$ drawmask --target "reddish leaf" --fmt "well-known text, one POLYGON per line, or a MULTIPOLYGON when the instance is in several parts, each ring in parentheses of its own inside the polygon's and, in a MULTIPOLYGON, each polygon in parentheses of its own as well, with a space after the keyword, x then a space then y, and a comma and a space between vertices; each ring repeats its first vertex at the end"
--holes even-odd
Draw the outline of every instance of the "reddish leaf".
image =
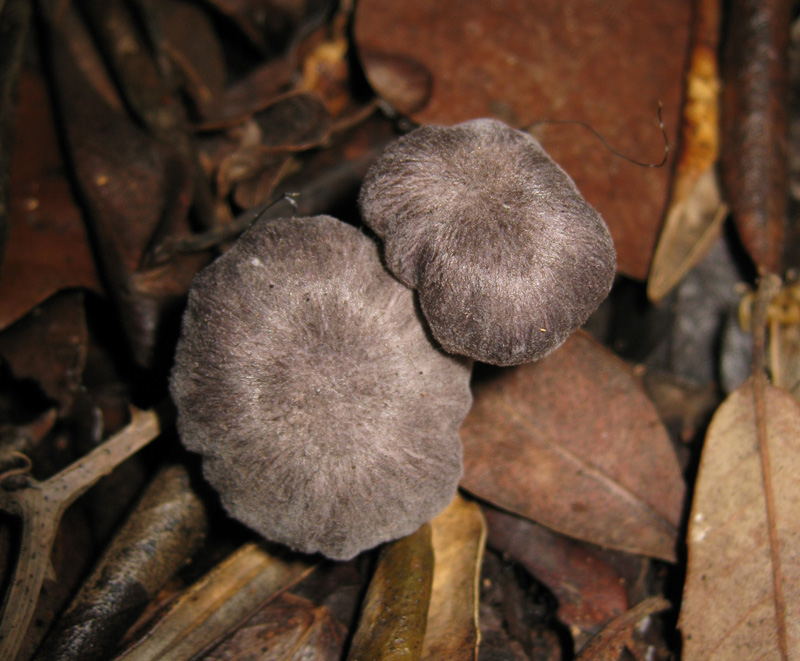
POLYGON ((31 379, 37 382, 47 396, 57 401, 62 412, 67 412, 82 384, 82 375, 86 360, 88 339, 84 310, 84 297, 82 292, 71 291, 52 298, 36 309, 32 313, 0 335, 0 353, 10 366, 17 379, 31 379))
POLYGON ((60 289, 68 287, 83 287, 100 290, 81 212, 74 201, 59 151, 49 99, 41 76, 27 70, 21 80, 19 120, 11 167, 10 231, 5 259, 0 269, 0 329, 5 328, 60 289))
POLYGON ((464 487, 489 502, 535 520, 555 530, 603 546, 672 560, 685 488, 674 451, 653 407, 626 365, 584 333, 578 331, 555 353, 539 362, 499 371, 496 377, 476 385, 474 406, 460 430, 464 445, 464 487))
POLYGON ((535 523, 487 508, 485 514, 489 528, 489 543, 494 549, 507 553, 523 566, 538 580, 547 586, 559 601, 558 617, 566 625, 594 634, 605 624, 627 610, 628 602, 622 578, 597 552, 575 541, 562 537, 535 523))
MULTIPOLYGON (((663 102, 665 123, 671 144, 676 140, 690 24, 691 2, 653 3, 646 0, 622 0, 618 2, 511 0, 501 3, 488 3, 477 0, 455 3, 433 3, 422 0, 361 0, 357 6, 354 29, 359 52, 365 57, 366 74, 391 103, 397 89, 388 92, 382 69, 371 63, 369 53, 380 52, 384 60, 403 61, 405 71, 429 73, 433 81, 430 102, 410 116, 418 123, 450 124, 481 116, 494 116, 520 128, 540 120, 579 120, 597 130, 617 150, 637 160, 659 162, 664 154, 655 114, 659 100, 663 102)), ((576 125, 545 126, 536 130, 548 153, 570 173, 589 202, 598 208, 608 224, 617 245, 620 271, 639 279, 646 276, 667 198, 670 168, 641 168, 613 154, 584 128, 576 125)))
POLYGON ((760 271, 781 274, 783 245, 787 205, 787 124, 789 31, 793 4, 787 0, 739 0, 730 3, 723 73, 722 154, 721 164, 723 183, 743 242, 760 271))

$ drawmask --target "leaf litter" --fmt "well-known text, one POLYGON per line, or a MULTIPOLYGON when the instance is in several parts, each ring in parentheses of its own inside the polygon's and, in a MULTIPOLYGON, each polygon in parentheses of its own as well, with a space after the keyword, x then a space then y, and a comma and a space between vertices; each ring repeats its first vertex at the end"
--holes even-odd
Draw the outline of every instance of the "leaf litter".
POLYGON ((37 2, 34 22, 11 0, 0 4, 0 26, 18 26, 20 38, 0 44, 0 201, 0 246, 0 493, 7 516, 0 523, 0 574, 6 587, 0 641, 3 658, 64 658, 52 643, 72 625, 83 598, 131 580, 138 599, 105 600, 114 627, 85 643, 102 643, 106 658, 393 658, 513 659, 725 658, 798 656, 797 495, 792 473, 798 454, 798 346, 797 207, 789 204, 782 138, 797 119, 786 106, 789 55, 786 3, 769 8, 702 2, 658 6, 638 0, 601 8, 579 0, 550 5, 523 1, 438 8, 416 2, 183 2, 37 2), (180 314, 191 278, 259 215, 332 213, 359 226, 355 200, 365 170, 389 141, 418 122, 447 124, 488 115, 531 130, 605 216, 617 244, 619 276, 609 299, 581 332, 540 363, 501 370, 476 364, 473 381, 475 404, 462 429, 464 472, 461 494, 427 528, 346 563, 329 563, 266 544, 225 517, 193 458, 176 443, 165 390, 180 314), (660 100, 673 157, 665 168, 641 168, 604 148, 589 130, 561 120, 589 123, 617 153, 646 162, 658 142, 656 108, 660 100), (177 525, 137 524, 136 493, 153 512, 177 502, 177 525), (118 548, 146 548, 157 539, 165 556, 132 558, 120 575, 118 548), (740 324, 756 337, 749 345, 732 343, 733 303, 741 298, 740 324), (179 470, 178 488, 151 496, 163 470, 179 470), (64 553, 81 556, 71 569, 90 573, 82 587, 64 568, 64 553), (785 278, 769 296, 757 293, 757 275, 785 278), (734 269, 709 269, 723 242, 734 269), (711 277, 715 282, 693 298, 688 288, 711 277))

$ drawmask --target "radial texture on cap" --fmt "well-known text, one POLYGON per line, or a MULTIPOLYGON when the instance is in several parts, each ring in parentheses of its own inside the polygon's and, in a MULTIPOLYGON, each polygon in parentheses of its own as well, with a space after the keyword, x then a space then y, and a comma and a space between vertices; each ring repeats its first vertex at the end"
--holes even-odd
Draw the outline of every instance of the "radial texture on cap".
POLYGON ((178 410, 178 430, 187 448, 202 453, 204 472, 230 514, 268 538, 306 552, 317 552, 343 560, 380 543, 410 533, 445 507, 454 495, 461 472, 461 446, 456 432, 471 403, 468 363, 441 352, 431 342, 414 305, 413 293, 394 279, 382 266, 375 243, 356 229, 328 216, 257 222, 231 249, 199 274, 192 285, 170 385, 178 410))
POLYGON ((616 257, 611 236, 601 216, 582 198, 573 181, 549 156, 532 136, 492 119, 478 119, 451 127, 422 126, 391 144, 368 171, 358 200, 364 220, 384 241, 386 264, 402 282, 418 290, 420 305, 433 334, 445 350, 497 365, 512 365, 541 358, 562 343, 570 333, 587 319, 609 292, 615 274, 616 257))

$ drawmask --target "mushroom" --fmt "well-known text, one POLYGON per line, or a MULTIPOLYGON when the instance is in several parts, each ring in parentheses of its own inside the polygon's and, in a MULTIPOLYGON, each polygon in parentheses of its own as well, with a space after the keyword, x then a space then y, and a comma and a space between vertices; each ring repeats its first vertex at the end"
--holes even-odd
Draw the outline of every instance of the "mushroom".
POLYGON ((307 553, 320 552, 334 559, 347 559, 382 542, 409 534, 444 508, 453 498, 461 472, 461 444, 456 432, 471 403, 469 388, 470 362, 443 353, 431 343, 411 292, 383 268, 376 243, 353 227, 328 216, 257 221, 229 251, 199 273, 193 281, 169 386, 178 410, 178 431, 186 447, 203 455, 203 471, 229 513, 265 537, 307 553))
POLYGON ((446 351, 497 365, 511 365, 539 359, 559 346, 571 332, 583 323, 609 293, 615 273, 616 257, 610 233, 600 215, 583 199, 572 180, 549 156, 533 137, 493 119, 477 119, 450 127, 422 126, 392 143, 367 172, 358 201, 365 222, 384 240, 386 266, 404 283, 418 291, 419 302, 434 337, 446 351))

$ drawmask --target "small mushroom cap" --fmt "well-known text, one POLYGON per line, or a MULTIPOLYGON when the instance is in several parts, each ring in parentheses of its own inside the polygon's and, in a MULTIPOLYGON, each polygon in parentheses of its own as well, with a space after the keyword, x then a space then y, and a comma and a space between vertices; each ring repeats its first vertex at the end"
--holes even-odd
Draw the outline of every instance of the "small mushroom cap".
POLYGON ((533 137, 493 119, 477 119, 451 127, 423 126, 393 142, 370 168, 361 189, 359 203, 364 220, 384 241, 387 267, 404 283, 418 290, 420 306, 438 343, 447 351, 497 365, 511 365, 539 359, 557 347, 595 310, 610 291, 617 266, 611 235, 599 214, 583 199, 570 177, 555 163, 533 137))
POLYGON ((203 454, 204 474, 218 492, 228 513, 268 538, 305 552, 320 552, 335 559, 347 559, 379 543, 409 534, 444 508, 453 499, 461 473, 461 446, 456 430, 470 407, 469 364, 435 348, 414 305, 413 293, 393 278, 382 265, 375 242, 352 227, 328 216, 258 222, 225 254, 199 273, 192 285, 169 387, 178 409, 178 431, 187 448, 203 454))

